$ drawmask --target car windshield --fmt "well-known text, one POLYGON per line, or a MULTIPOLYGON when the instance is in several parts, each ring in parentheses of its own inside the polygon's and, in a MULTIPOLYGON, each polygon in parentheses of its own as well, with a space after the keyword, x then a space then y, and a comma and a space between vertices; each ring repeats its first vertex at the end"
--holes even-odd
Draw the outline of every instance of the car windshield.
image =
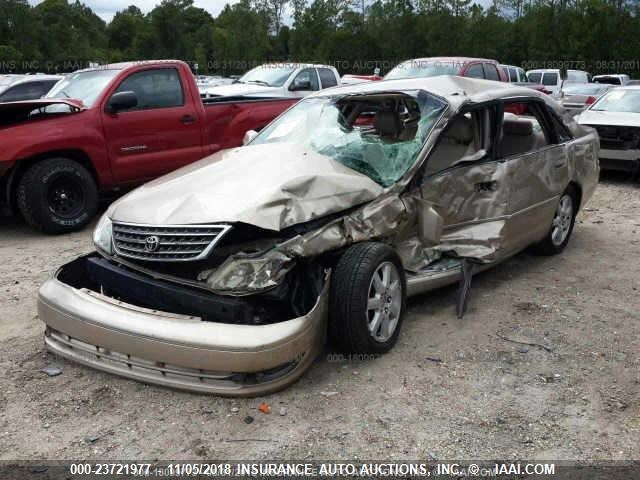
POLYGON ((629 90, 615 89, 604 96, 594 104, 591 110, 600 111, 622 112, 635 113, 640 113, 640 89, 636 90, 629 90))
POLYGON ((299 103, 263 130, 250 144, 281 143, 296 143, 312 151, 328 157, 370 178, 384 187, 388 187, 400 179, 416 161, 417 156, 433 127, 447 105, 444 101, 424 91, 377 93, 336 97, 321 97, 308 99, 299 103))
POLYGON ((400 64, 393 68, 384 78, 385 80, 429 77, 441 75, 458 75, 461 69, 462 65, 458 63, 443 61, 411 60, 400 64))
POLYGON ((71 74, 63 80, 58 83, 46 96, 46 98, 71 98, 81 100, 87 108, 91 108, 98 97, 103 90, 109 83, 120 71, 116 69, 101 69, 75 73, 71 74))
POLYGON ((609 87, 605 85, 599 85, 577 84, 571 84, 563 88, 563 92, 566 94, 589 95, 597 95, 608 89, 609 87))
POLYGON ((261 84, 266 86, 279 87, 283 85, 290 76, 297 68, 291 66, 273 65, 266 64, 255 68, 246 73, 236 81, 239 83, 252 83, 261 84))

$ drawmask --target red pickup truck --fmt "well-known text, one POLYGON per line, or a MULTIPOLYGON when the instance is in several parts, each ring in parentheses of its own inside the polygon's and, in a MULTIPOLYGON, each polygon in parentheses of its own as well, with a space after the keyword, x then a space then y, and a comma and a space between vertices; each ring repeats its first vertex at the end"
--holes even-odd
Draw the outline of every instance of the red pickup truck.
POLYGON ((142 183, 223 149, 241 145, 245 132, 262 128, 297 100, 291 98, 253 97, 219 97, 202 100, 193 75, 185 63, 178 61, 151 61, 109 65, 76 72, 57 84, 47 97, 40 100, 0 104, 0 203, 6 202, 14 212, 19 211, 29 225, 47 233, 61 233, 80 229, 90 221, 97 210, 99 193, 142 183))

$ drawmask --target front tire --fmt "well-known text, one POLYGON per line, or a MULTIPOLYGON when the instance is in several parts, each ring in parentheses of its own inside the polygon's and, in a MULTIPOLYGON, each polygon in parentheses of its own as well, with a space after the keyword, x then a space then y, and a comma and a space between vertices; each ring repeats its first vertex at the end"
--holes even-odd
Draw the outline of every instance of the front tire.
POLYGON ((361 353, 378 354, 389 352, 397 342, 406 307, 406 279, 401 262, 395 251, 385 244, 368 242, 354 245, 343 254, 332 274, 330 294, 329 325, 329 335, 332 340, 341 350, 351 353, 361 353))
POLYGON ((555 255, 561 253, 565 248, 568 243, 573 230, 578 209, 578 199, 579 197, 575 188, 570 185, 561 196, 556 212, 549 231, 544 239, 533 246, 534 253, 546 256, 555 255))
POLYGON ((89 223, 97 211, 98 203, 98 194, 96 184, 91 174, 84 166, 72 160, 64 158, 50 158, 37 163, 29 168, 22 177, 18 185, 17 194, 17 202, 21 213, 27 223, 32 227, 43 232, 53 234, 65 233, 80 230, 89 223))

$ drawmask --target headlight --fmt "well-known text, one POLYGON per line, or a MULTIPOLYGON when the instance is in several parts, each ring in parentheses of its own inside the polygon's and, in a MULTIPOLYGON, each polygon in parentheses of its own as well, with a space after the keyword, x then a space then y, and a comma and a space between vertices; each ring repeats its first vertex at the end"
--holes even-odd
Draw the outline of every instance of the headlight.
POLYGON ((255 259, 247 258, 229 258, 216 269, 202 272, 198 275, 198 280, 205 281, 213 290, 249 293, 262 291, 277 286, 295 263, 288 257, 281 253, 273 252, 264 257, 255 259))
POLYGON ((113 254, 112 237, 112 223, 107 214, 104 214, 99 221, 93 233, 93 242, 97 249, 107 254, 111 255, 113 254))

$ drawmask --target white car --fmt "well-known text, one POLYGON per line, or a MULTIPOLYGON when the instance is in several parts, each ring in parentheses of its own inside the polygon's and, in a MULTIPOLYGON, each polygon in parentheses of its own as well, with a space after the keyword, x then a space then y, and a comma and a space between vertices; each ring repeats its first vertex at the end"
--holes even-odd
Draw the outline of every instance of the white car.
POLYGON ((599 134, 601 151, 599 155, 601 168, 606 169, 626 171, 636 175, 640 172, 640 86, 616 87, 600 98, 586 110, 575 118, 578 123, 595 128, 599 134))
POLYGON ((278 97, 301 98, 319 90, 340 85, 340 76, 334 67, 322 65, 287 63, 278 63, 276 64, 265 64, 250 70, 232 84, 202 89, 201 94, 204 98, 245 96, 260 97, 278 97))
POLYGON ((629 75, 623 74, 609 74, 605 75, 597 75, 593 77, 592 81, 595 83, 616 85, 617 86, 622 86, 626 85, 631 80, 629 75))
POLYGON ((509 83, 520 83, 529 82, 529 81, 523 68, 517 66, 500 64, 499 66, 505 74, 507 78, 509 83))
POLYGON ((545 85, 552 93, 552 96, 556 97, 560 95, 563 84, 576 83, 589 83, 590 79, 589 73, 581 70, 567 70, 567 79, 563 82, 559 69, 538 69, 527 71, 526 75, 529 82, 545 85))
POLYGON ((48 93, 58 81, 65 77, 58 75, 43 75, 32 75, 20 76, 5 87, 0 87, 0 103, 27 100, 34 100, 42 97, 48 93))

